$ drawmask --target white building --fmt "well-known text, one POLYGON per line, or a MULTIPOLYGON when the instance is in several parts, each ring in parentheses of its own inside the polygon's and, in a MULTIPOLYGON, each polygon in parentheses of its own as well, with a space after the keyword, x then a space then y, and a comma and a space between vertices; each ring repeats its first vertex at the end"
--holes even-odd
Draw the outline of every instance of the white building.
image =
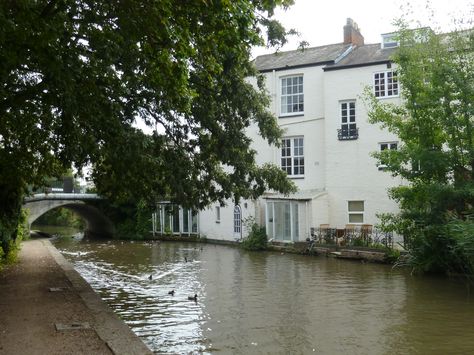
POLYGON ((270 109, 278 118, 278 122, 285 132, 281 148, 271 147, 258 134, 256 126, 248 131, 258 155, 256 160, 260 164, 270 162, 280 166, 296 184, 299 190, 295 195, 285 196, 269 192, 257 201, 242 201, 238 207, 230 203, 226 206, 214 205, 199 213, 199 234, 211 239, 232 240, 245 236, 241 221, 251 215, 266 228, 269 239, 284 241, 303 241, 310 236, 310 230, 324 224, 337 228, 344 228, 347 224, 364 225, 374 225, 378 223, 377 213, 397 211, 396 203, 388 199, 387 192, 388 187, 399 185, 401 181, 383 170, 383 166, 379 166, 370 153, 382 149, 397 149, 397 137, 375 125, 368 123, 367 111, 361 96, 366 87, 371 87, 377 97, 388 102, 399 102, 398 83, 389 58, 397 44, 392 34, 382 35, 382 44, 366 44, 356 24, 349 18, 344 28, 344 42, 324 46, 261 56, 255 59, 255 63, 260 72, 265 75, 267 88, 272 100, 270 109))

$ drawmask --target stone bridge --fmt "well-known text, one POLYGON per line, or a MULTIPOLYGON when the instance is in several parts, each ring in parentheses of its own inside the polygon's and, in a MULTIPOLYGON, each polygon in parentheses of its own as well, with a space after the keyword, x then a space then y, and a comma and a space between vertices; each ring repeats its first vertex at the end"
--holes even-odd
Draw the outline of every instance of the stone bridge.
POLYGON ((28 223, 29 227, 35 220, 48 211, 60 207, 70 209, 85 220, 86 224, 86 234, 98 237, 111 237, 114 233, 114 227, 111 221, 106 217, 94 206, 87 204, 87 201, 103 199, 96 194, 86 193, 41 193, 25 198, 23 207, 29 210, 28 223))

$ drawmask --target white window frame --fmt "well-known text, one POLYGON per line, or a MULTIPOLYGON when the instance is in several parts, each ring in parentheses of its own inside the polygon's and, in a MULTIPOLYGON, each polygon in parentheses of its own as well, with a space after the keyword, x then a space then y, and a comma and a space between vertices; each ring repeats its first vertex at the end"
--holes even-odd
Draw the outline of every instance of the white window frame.
POLYGON ((280 78, 280 116, 289 116, 300 115, 304 114, 304 79, 303 74, 297 74, 281 77, 280 78), (292 81, 291 85, 288 85, 289 78, 292 81), (288 99, 291 99, 291 104, 288 104, 288 99), (288 106, 290 105, 291 109, 292 110, 288 111, 288 106), (297 80, 297 83, 293 83, 295 79, 297 80), (297 101, 293 102, 294 98, 297 101), (302 103, 300 100, 301 97, 302 103))
POLYGON ((163 234, 166 233, 166 224, 170 223, 169 224, 171 234, 183 234, 181 235, 199 234, 199 217, 198 212, 192 209, 186 209, 180 206, 166 202, 158 203, 156 208, 154 228, 153 229, 154 233, 159 233, 163 234), (167 207, 173 210, 178 207, 179 231, 173 230, 175 216, 166 212, 167 207), (187 231, 184 230, 184 222, 185 218, 187 222, 187 231), (194 216, 197 218, 194 221, 194 216))
POLYGON ((358 136, 357 125, 356 116, 357 118, 356 111, 356 100, 345 100, 339 102, 340 116, 341 131, 340 132, 340 139, 344 140, 345 139, 356 139, 358 136), (348 133, 345 136, 343 133, 344 131, 348 133), (347 130, 344 130, 344 126, 346 126, 347 130), (355 127, 351 128, 352 124, 355 127), (346 122, 343 120, 346 119, 346 122))
POLYGON ((304 136, 297 136, 293 137, 285 137, 282 139, 282 143, 280 151, 280 165, 281 169, 285 171, 290 178, 300 178, 304 177, 305 164, 304 161, 304 136), (303 171, 301 174, 301 170, 303 171))
POLYGON ((268 200, 265 205, 266 224, 265 225, 269 238, 275 240, 283 242, 295 242, 299 241, 300 228, 299 223, 300 207, 300 203, 295 200, 268 200), (277 235, 277 226, 278 222, 275 210, 275 204, 283 205, 288 208, 289 212, 289 219, 284 222, 288 222, 290 234, 286 237, 290 237, 286 239, 281 235, 277 235))
POLYGON ((388 33, 382 35, 382 44, 381 48, 383 49, 388 48, 392 48, 399 47, 400 44, 398 40, 399 34, 397 33, 388 33))
POLYGON ((233 225, 234 237, 237 238, 241 238, 242 236, 242 210, 239 204, 234 206, 233 215, 233 225))
POLYGON ((355 224, 357 225, 364 224, 365 220, 365 201, 363 200, 348 200, 347 203, 348 219, 348 223, 351 224, 355 224), (351 210, 350 207, 350 203, 353 202, 362 202, 363 209, 361 210, 351 210), (360 222, 355 222, 351 221, 351 215, 362 215, 362 221, 360 222))
POLYGON ((373 72, 373 88, 375 97, 379 98, 385 98, 398 97, 400 89, 397 74, 395 70, 387 70, 383 71, 373 72))
MULTIPOLYGON (((380 152, 384 150, 398 150, 398 141, 391 141, 387 142, 380 142, 379 145, 379 150, 380 152)), ((378 166, 378 170, 383 170, 388 166, 385 164, 379 164, 378 166)))

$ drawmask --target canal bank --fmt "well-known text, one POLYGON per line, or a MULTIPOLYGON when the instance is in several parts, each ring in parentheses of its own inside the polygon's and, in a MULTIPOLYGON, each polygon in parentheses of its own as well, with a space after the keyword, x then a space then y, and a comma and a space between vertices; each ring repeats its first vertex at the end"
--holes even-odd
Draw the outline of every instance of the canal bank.
MULTIPOLYGON (((395 254, 387 249, 380 249, 365 247, 347 247, 335 245, 329 245, 310 243, 308 241, 300 242, 281 242, 273 241, 268 243, 267 250, 270 251, 317 256, 333 257, 343 259, 386 264, 393 264, 395 260, 390 254, 395 254)), ((236 241, 202 238, 195 236, 171 236, 161 235, 147 238, 146 240, 153 241, 187 242, 198 243, 206 243, 239 247, 240 242, 236 241)), ((398 256, 400 255, 398 250, 398 256)))
POLYGON ((93 290, 90 286, 46 239, 37 239, 23 242, 18 263, 4 270, 0 275, 0 353, 5 354, 151 354, 151 352, 123 321, 118 318, 93 290))

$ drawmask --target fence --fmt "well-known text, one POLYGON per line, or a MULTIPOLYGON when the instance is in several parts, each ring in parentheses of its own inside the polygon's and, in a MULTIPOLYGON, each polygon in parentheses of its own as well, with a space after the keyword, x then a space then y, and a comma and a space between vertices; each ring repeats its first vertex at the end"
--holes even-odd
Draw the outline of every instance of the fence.
POLYGON ((394 240, 392 232, 384 232, 370 225, 365 224, 361 225, 348 224, 343 228, 333 228, 326 224, 322 224, 319 228, 311 228, 311 239, 314 243, 324 245, 352 246, 367 247, 382 247, 393 248, 394 240))

